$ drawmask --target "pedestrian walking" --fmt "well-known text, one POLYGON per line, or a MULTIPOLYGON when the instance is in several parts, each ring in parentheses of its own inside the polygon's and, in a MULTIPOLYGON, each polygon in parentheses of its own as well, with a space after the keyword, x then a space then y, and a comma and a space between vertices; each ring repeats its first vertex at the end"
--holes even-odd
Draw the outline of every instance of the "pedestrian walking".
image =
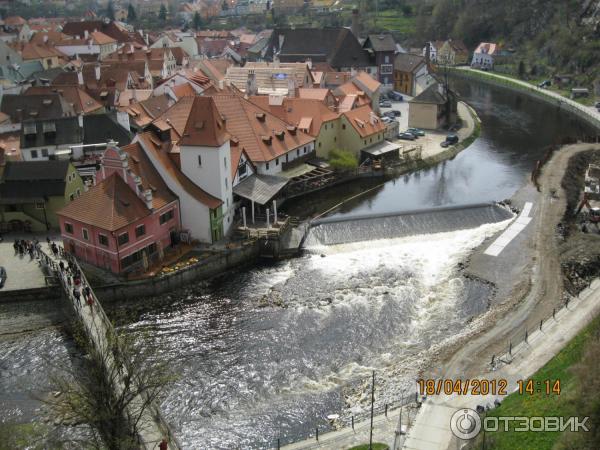
POLYGON ((61 273, 64 273, 65 266, 62 260, 61 262, 60 260, 59 265, 59 266, 61 273))
POLYGON ((85 286, 83 290, 85 298, 92 298, 91 295, 91 290, 89 286, 85 286))
POLYGON ((80 298, 81 294, 79 290, 76 288, 74 288, 73 291, 73 295, 76 301, 78 307, 80 308, 81 306, 81 302, 80 298))

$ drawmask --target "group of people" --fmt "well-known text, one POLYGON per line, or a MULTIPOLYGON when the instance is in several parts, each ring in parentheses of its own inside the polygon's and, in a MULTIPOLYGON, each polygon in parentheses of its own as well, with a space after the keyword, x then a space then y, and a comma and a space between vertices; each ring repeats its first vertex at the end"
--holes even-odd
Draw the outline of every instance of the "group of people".
POLYGON ((66 282, 66 283, 70 290, 72 287, 72 294, 78 307, 80 308, 82 299, 90 308, 93 314, 94 299, 90 287, 83 281, 79 267, 71 261, 67 261, 67 265, 61 260, 59 263, 59 268, 62 276, 66 282))
POLYGON ((16 239, 13 244, 15 252, 15 256, 19 255, 22 259, 25 254, 29 254, 31 261, 34 257, 38 257, 41 250, 41 246, 38 240, 36 239, 32 241, 21 239, 16 239))

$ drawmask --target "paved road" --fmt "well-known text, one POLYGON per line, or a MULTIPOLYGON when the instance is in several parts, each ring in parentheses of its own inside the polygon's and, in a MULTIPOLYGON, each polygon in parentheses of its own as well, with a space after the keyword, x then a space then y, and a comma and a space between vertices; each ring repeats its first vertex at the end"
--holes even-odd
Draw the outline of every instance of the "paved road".
POLYGON ((29 255, 19 256, 15 256, 13 245, 14 240, 10 239, 10 241, 6 240, 0 244, 0 265, 6 268, 7 275, 7 279, 4 287, 1 291, 6 291, 26 289, 37 288, 46 286, 44 275, 40 269, 37 258, 30 259, 29 255))

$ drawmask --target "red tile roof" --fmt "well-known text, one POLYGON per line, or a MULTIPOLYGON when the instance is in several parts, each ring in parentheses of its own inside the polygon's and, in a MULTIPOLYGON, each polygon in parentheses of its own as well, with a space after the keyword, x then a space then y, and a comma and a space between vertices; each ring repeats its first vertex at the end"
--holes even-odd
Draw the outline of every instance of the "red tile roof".
POLYGON ((68 204, 57 213, 61 216, 98 227, 108 231, 115 231, 150 215, 151 211, 126 182, 116 173, 114 173, 68 204))
POLYGON ((217 106, 218 110, 225 119, 227 131, 239 141, 239 145, 244 148, 253 162, 267 162, 281 156, 295 148, 300 147, 314 141, 313 137, 296 129, 293 133, 288 131, 288 124, 267 111, 238 95, 234 94, 216 94, 213 98, 217 106))
POLYGON ((230 139, 230 135, 227 131, 225 122, 218 110, 212 97, 200 97, 198 96, 194 98, 182 137, 178 145, 200 146, 219 147, 230 139))
POLYGON ((368 104, 344 113, 342 114, 345 116, 361 137, 366 137, 379 132, 384 132, 386 128, 385 124, 374 114, 372 109, 368 104))

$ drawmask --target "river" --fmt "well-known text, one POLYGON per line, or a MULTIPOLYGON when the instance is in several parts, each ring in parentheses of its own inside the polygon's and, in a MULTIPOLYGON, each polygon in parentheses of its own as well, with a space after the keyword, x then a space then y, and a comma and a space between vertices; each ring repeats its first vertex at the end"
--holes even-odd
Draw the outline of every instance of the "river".
MULTIPOLYGON (((379 398, 393 401, 413 387, 413 380, 426 352, 460 335, 469 325, 471 318, 487 308, 490 287, 461 277, 456 265, 487 237, 506 226, 506 221, 451 232, 330 245, 313 242, 307 253, 300 258, 238 271, 206 284, 201 282, 164 297, 147 299, 132 306, 109 308, 123 330, 148 337, 160 357, 170 359, 179 378, 170 386, 160 407, 187 449, 260 449, 306 437, 318 424, 325 430, 328 413, 361 414, 366 406, 360 390, 351 390, 374 369, 388 376, 379 398)), ((455 81, 455 88, 477 111, 483 123, 481 137, 453 159, 426 170, 400 177, 343 206, 335 214, 349 216, 498 200, 510 197, 526 180, 536 160, 541 158, 550 144, 560 143, 563 138, 584 133, 583 127, 553 107, 492 86, 455 81)), ((44 365, 39 363, 40 355, 70 345, 58 331, 47 330, 30 336, 12 338, 9 345, 1 343, 2 389, 19 399, 24 386, 18 381, 24 372, 33 378, 44 373, 44 365)), ((342 186, 285 206, 291 214, 302 215, 324 210, 350 195, 373 185, 367 181, 351 186, 342 186)))

